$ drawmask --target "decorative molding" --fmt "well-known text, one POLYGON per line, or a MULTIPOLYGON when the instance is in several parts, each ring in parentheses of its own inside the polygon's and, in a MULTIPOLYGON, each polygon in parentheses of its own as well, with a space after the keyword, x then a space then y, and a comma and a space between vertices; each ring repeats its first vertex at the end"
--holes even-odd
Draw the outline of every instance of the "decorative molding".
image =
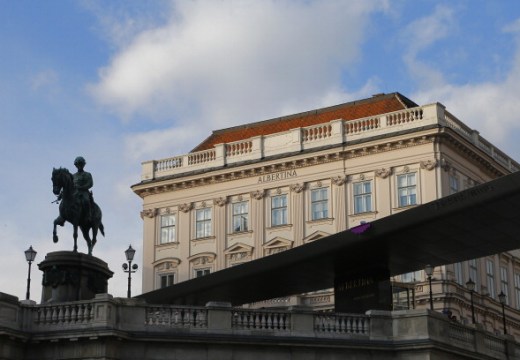
POLYGON ((346 176, 342 176, 338 175, 339 176, 333 177, 331 179, 332 183, 333 183, 338 186, 342 186, 343 185, 347 182, 347 178, 346 176))
POLYGON ((392 169, 390 168, 380 168, 382 169, 377 169, 375 172, 376 176, 380 178, 385 179, 392 174, 392 169))
POLYGON ((403 168, 403 172, 402 170, 403 173, 408 173, 410 170, 409 166, 407 165, 406 164, 403 168))
POLYGON ((297 183, 295 184, 290 185, 290 189, 292 192, 299 193, 303 191, 306 185, 297 183))
POLYGON ((160 272, 161 271, 166 271, 175 268, 179 267, 178 266, 182 261, 178 258, 167 258, 169 259, 164 259, 159 262, 154 264, 155 266, 156 271, 160 272))
POLYGON ((172 213, 172 210, 168 207, 169 208, 164 208, 160 209, 159 214, 164 215, 162 214, 166 214, 167 215, 172 213))
POLYGON ((213 200, 213 202, 214 204, 219 206, 220 207, 224 206, 227 202, 227 199, 224 197, 220 197, 213 200))
POLYGON ((236 243, 224 251, 225 256, 230 264, 244 262, 252 260, 252 256, 254 248, 252 246, 242 243, 236 243))
POLYGON ((433 170, 438 164, 438 163, 437 159, 432 159, 434 160, 421 161, 420 164, 421 169, 425 169, 429 171, 433 170))
POLYGON ((264 190, 257 190, 253 192, 252 191, 251 195, 254 199, 259 200, 260 200, 264 197, 265 193, 264 190))
POLYGON ((187 213, 193 208, 193 204, 191 203, 186 203, 179 205, 179 210, 185 213, 187 213))
POLYGON ((199 265, 211 264, 215 262, 216 254, 214 253, 209 252, 205 252, 203 253, 197 254, 192 256, 188 258, 188 261, 192 263, 191 264, 196 266, 199 265))
POLYGON ((364 174, 360 174, 359 176, 359 180, 363 181, 364 179, 365 181, 365 175, 364 174))
POLYGON ((141 211, 140 215, 143 220, 144 218, 145 217, 150 218, 154 218, 157 214, 157 209, 148 209, 141 211))

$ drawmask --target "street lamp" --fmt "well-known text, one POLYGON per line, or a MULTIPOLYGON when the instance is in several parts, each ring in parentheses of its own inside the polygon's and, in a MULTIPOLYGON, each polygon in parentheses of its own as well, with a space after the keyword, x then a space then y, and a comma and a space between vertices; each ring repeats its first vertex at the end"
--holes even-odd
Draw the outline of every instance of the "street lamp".
POLYGON ((133 259, 136 251, 130 245, 128 249, 125 252, 126 259, 128 262, 128 264, 123 262, 122 266, 123 270, 128 273, 128 286, 127 297, 131 299, 131 274, 137 272, 135 271, 139 268, 137 264, 132 264, 133 259))
POLYGON ((506 296, 502 290, 498 297, 501 304, 502 309, 503 325, 504 331, 504 335, 507 335, 506 323, 505 312, 505 308, 506 296))
POLYGON ((430 309, 433 310, 433 303, 432 284, 432 276, 434 267, 429 264, 427 266, 426 264, 424 271, 427 276, 429 284, 429 295, 430 309))
POLYGON ((475 319, 474 304, 473 295, 475 287, 475 283, 470 277, 469 279, 466 283, 466 286, 470 292, 471 311, 472 313, 472 323, 475 324, 475 319))
POLYGON ((32 244, 29 249, 28 249, 24 252, 25 254, 26 260, 29 264, 28 269, 27 287, 26 296, 26 300, 29 300, 30 296, 30 281, 31 269, 31 265, 35 258, 37 253, 32 247, 32 244))

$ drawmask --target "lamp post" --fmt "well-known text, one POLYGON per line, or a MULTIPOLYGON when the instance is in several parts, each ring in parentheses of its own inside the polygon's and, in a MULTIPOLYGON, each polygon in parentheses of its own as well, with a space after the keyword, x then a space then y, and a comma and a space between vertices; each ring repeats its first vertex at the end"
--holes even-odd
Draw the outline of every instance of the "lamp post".
POLYGON ((426 265, 424 271, 427 276, 429 284, 429 295, 430 309, 434 311, 433 304, 432 283, 433 266, 429 265, 426 265))
POLYGON ((31 265, 35 258, 37 253, 32 247, 32 244, 29 249, 28 249, 24 252, 25 254, 26 260, 28 263, 28 274, 27 283, 26 300, 29 300, 30 296, 30 281, 31 269, 31 265))
POLYGON ((503 327, 504 331, 504 335, 507 335, 506 323, 505 312, 505 308, 506 296, 502 290, 498 297, 501 304, 502 309, 503 327))
POLYGON ((475 319, 474 304, 473 295, 475 287, 475 283, 470 277, 469 279, 466 283, 466 286, 470 292, 471 311, 472 313, 472 323, 475 324, 475 319))
POLYGON ((123 262, 122 266, 123 270, 128 273, 128 286, 127 297, 131 299, 131 274, 137 272, 135 271, 139 268, 137 264, 132 264, 133 259, 135 254, 135 249, 133 249, 130 244, 130 246, 125 252, 126 259, 128 262, 128 264, 123 262))

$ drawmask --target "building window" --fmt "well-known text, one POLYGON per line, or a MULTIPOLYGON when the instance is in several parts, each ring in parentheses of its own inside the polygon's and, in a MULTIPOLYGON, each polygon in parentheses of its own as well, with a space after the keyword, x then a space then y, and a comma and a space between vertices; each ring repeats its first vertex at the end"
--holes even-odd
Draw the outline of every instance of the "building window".
POLYGON ((210 274, 210 270, 209 268, 206 268, 202 269, 196 269, 194 270, 194 274, 195 278, 201 277, 206 275, 210 274))
POLYGON ((361 213, 368 212, 372 211, 372 189, 371 181, 366 181, 353 184, 354 196, 354 213, 361 213))
POLYGON ((495 298, 496 296, 495 286, 494 279, 494 264, 492 260, 487 259, 486 262, 486 275, 487 283, 488 293, 491 298, 495 298))
POLYGON ((515 273, 514 276, 515 295, 516 301, 516 308, 519 309, 520 309, 520 275, 519 273, 515 273))
POLYGON ((202 238, 206 237, 211 236, 211 208, 205 208, 196 210, 196 238, 202 238))
POLYGON ((449 193, 450 195, 456 193, 460 191, 460 184, 459 179, 458 177, 454 175, 450 175, 449 178, 449 193))
POLYGON ((459 263, 455 263, 454 266, 455 281, 460 285, 465 285, 465 281, 464 280, 462 263, 460 261, 459 263))
POLYGON ((311 220, 316 220, 323 219, 328 217, 328 188, 319 188, 311 190, 311 220))
POLYGON ((400 175, 397 177, 398 191, 398 206, 402 207, 414 205, 417 203, 416 194, 417 190, 416 181, 416 173, 410 173, 408 174, 400 175))
POLYGON ((287 194, 279 195, 271 197, 271 226, 278 226, 287 224, 287 194))
POLYGON ((161 228, 160 235, 160 244, 164 244, 169 243, 176 242, 176 217, 172 213, 168 215, 162 215, 160 218, 160 224, 161 228))
POLYGON ((480 285, 480 281, 478 275, 478 267, 477 260, 475 259, 470 259, 472 260, 468 260, 469 272, 469 278, 476 283, 475 284, 475 291, 479 293, 480 285))
POLYGON ((421 276, 421 271, 413 271, 415 272, 411 272, 403 274, 400 277, 400 281, 406 283, 412 282, 416 282, 421 276))
POLYGON ((501 291, 506 295, 505 302, 508 306, 509 304, 509 291, 508 276, 508 272, 506 267, 500 266, 500 271, 501 291))
POLYGON ((160 276, 159 274, 160 280, 160 288, 164 288, 170 286, 174 284, 174 274, 161 274, 160 276))
POLYGON ((233 232, 241 232, 248 231, 248 201, 240 202, 232 204, 233 218, 233 232))

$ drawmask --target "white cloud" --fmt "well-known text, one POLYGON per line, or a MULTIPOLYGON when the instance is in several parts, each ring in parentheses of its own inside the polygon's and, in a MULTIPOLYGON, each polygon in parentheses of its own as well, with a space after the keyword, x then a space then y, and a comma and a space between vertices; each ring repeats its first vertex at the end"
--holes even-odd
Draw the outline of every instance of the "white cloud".
POLYGON ((403 58, 410 74, 422 82, 427 83, 431 86, 438 86, 443 84, 444 78, 442 73, 425 62, 419 59, 420 53, 430 47, 436 42, 448 36, 453 30, 456 24, 455 23, 454 11, 449 7, 438 5, 432 14, 426 17, 420 18, 410 23, 404 30, 402 40, 405 45, 405 52, 403 58))
POLYGON ((344 66, 353 66, 360 58, 359 52, 370 14, 387 8, 385 1, 300 1, 208 1, 176 2, 168 23, 140 32, 129 44, 114 55, 109 65, 100 70, 100 82, 91 86, 91 91, 99 102, 113 109, 122 116, 129 118, 138 114, 153 118, 196 121, 214 129, 280 115, 280 109, 305 106, 310 108, 323 102, 321 94, 343 93, 340 74, 344 66))
MULTIPOLYGON (((421 81, 426 77, 417 75, 415 79, 421 84, 419 90, 412 96, 418 103, 442 102, 449 111, 465 123, 479 131, 483 136, 505 150, 509 150, 511 156, 520 159, 520 151, 518 147, 516 138, 520 129, 520 122, 517 117, 520 112, 520 103, 517 98, 520 91, 520 45, 518 31, 520 19, 510 24, 505 26, 503 30, 517 36, 513 41, 516 47, 515 57, 505 79, 499 79, 478 83, 469 82, 462 85, 449 84, 442 79, 442 75, 438 77, 439 81, 432 83, 421 81)), ((427 73, 429 69, 423 69, 427 73)))

